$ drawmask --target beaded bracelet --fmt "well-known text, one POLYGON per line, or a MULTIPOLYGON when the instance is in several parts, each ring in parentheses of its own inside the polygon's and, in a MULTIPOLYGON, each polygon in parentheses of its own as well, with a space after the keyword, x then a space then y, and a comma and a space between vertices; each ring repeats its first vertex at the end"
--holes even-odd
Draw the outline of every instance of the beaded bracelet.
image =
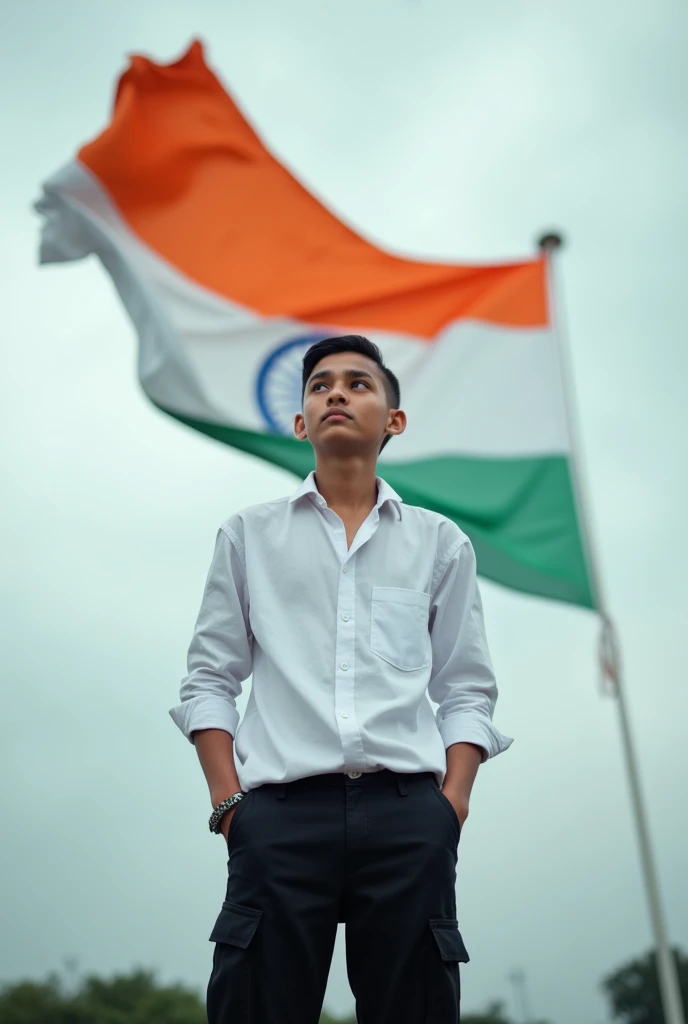
POLYGON ((209 829, 212 833, 219 834, 221 830, 220 825, 222 819, 227 812, 241 801, 244 796, 244 792, 237 792, 220 803, 213 811, 209 820, 209 829))

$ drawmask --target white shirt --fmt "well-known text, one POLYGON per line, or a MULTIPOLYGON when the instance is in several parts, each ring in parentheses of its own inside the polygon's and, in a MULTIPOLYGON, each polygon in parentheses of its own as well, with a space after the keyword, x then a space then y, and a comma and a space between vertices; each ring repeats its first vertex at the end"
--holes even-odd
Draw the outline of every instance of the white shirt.
POLYGON ((484 759, 506 750, 512 741, 491 724, 498 691, 486 642, 474 551, 467 536, 449 519, 420 507, 406 505, 386 482, 377 478, 378 500, 348 549, 344 523, 319 494, 312 472, 294 495, 243 509, 221 525, 188 655, 188 673, 181 685, 181 704, 169 712, 188 739, 194 730, 218 728, 235 736, 235 762, 242 790, 324 773, 364 773, 384 768, 403 773, 434 771, 441 783, 446 771, 446 746, 465 741, 483 747, 484 759), (252 673, 252 688, 241 724, 235 700, 252 673), (436 715, 427 696, 439 706, 436 715))

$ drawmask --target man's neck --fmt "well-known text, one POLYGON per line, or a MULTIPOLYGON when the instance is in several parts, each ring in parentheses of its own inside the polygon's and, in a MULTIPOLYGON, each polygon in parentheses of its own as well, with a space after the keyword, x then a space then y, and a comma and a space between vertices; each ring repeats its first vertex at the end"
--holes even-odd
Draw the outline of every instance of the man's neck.
POLYGON ((330 508, 342 515, 367 515, 377 502, 376 471, 376 461, 346 458, 348 459, 328 459, 327 462, 318 461, 316 471, 316 486, 330 508))

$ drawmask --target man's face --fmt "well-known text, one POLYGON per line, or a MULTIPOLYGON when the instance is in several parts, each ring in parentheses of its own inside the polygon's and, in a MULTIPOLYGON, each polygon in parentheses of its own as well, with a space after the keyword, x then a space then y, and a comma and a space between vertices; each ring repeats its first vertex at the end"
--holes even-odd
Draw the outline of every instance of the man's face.
POLYGON ((352 352, 341 352, 323 358, 315 366, 307 383, 303 400, 303 412, 297 415, 295 421, 295 434, 301 440, 308 438, 314 447, 333 451, 370 450, 377 452, 387 429, 391 433, 401 433, 405 424, 404 413, 389 408, 383 374, 375 362, 368 357, 352 352))

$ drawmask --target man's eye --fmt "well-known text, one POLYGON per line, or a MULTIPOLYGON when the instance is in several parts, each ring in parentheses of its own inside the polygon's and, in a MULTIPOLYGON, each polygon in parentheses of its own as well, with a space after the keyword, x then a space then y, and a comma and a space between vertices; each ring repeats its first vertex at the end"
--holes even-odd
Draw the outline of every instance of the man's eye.
POLYGON ((366 390, 368 386, 364 381, 360 380, 358 381, 353 381, 352 386, 358 385, 359 384, 363 386, 366 390))
POLYGON ((312 389, 314 392, 318 390, 318 388, 326 386, 321 382, 314 384, 312 389))

